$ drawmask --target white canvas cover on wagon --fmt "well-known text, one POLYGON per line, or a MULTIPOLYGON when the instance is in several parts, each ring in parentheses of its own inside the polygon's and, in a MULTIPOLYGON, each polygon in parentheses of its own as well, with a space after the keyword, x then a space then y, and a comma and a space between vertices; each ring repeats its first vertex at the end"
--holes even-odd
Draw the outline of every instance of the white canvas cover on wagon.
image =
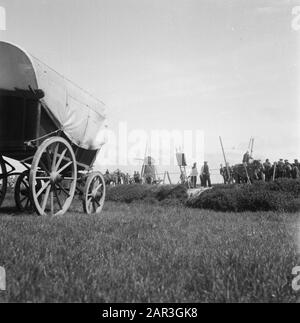
POLYGON ((19 47, 10 43, 0 41, 0 69, 1 73, 0 82, 0 88, 6 90, 13 90, 17 89, 22 90, 42 90, 45 94, 41 101, 51 112, 60 124, 61 128, 73 143, 82 148, 88 150, 99 150, 105 142, 106 115, 104 103, 94 97, 76 85, 65 78, 42 62, 19 47))

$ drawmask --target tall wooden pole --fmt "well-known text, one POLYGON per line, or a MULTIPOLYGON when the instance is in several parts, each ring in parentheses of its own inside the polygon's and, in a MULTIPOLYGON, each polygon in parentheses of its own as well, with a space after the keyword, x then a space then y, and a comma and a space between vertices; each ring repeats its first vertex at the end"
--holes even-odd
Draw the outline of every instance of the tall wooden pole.
POLYGON ((248 151, 250 151, 251 150, 252 138, 251 136, 250 141, 248 147, 248 151))
POLYGON ((225 164, 227 171, 229 182, 230 184, 231 182, 231 176, 228 164, 227 162, 224 148, 221 136, 219 137, 222 150, 225 163, 225 164))
POLYGON ((273 175, 272 178, 274 182, 276 177, 276 172, 277 164, 275 161, 274 166, 273 175))
POLYGON ((143 163, 141 173, 141 179, 143 180, 144 178, 145 164, 148 151, 148 142, 147 140, 145 151, 143 163))
POLYGON ((254 138, 252 138, 251 150, 251 154, 250 155, 252 159, 254 147, 254 138))

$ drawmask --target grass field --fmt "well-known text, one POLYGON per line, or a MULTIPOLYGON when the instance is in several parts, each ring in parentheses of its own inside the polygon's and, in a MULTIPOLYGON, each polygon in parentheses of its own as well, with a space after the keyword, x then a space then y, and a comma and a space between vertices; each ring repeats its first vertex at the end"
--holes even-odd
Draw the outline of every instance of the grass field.
POLYGON ((66 216, 59 218, 42 218, 14 214, 14 209, 4 207, 0 212, 0 266, 6 267, 7 277, 7 292, 0 292, 0 301, 5 302, 295 302, 297 297, 291 287, 293 266, 299 265, 297 254, 296 243, 298 215, 271 213, 222 213, 140 202, 130 204, 107 202, 101 217, 89 217, 81 213, 81 205, 77 203, 66 216))

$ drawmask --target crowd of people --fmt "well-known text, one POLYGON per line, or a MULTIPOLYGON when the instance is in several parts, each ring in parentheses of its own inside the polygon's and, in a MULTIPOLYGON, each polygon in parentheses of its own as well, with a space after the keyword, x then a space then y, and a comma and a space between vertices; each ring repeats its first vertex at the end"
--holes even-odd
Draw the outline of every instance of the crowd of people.
MULTIPOLYGON (((238 165, 230 166, 227 162, 227 166, 220 165, 220 174, 223 178, 225 184, 237 182, 236 180, 239 169, 245 169, 249 180, 256 180, 271 181, 280 178, 291 178, 295 179, 300 178, 300 164, 297 158, 291 164, 289 160, 279 159, 279 161, 271 163, 269 159, 266 159, 264 163, 260 160, 254 160, 247 150, 243 157, 242 164, 238 165), (253 172, 249 171, 253 169, 253 172)), ((129 175, 129 173, 122 173, 119 169, 113 173, 111 173, 107 170, 105 174, 105 178, 109 186, 112 182, 116 185, 125 184, 125 185, 132 184, 139 184, 143 183, 143 179, 139 171, 134 172, 133 176, 129 175)), ((207 161, 205 161, 199 173, 197 166, 195 162, 189 176, 190 188, 197 188, 199 177, 201 187, 211 187, 211 175, 209 166, 207 161)), ((150 184, 153 184, 150 178, 150 184)))
MULTIPOLYGON (((117 185, 121 185, 121 184, 125 185, 134 184, 142 184, 143 180, 141 175, 139 171, 134 171, 134 172, 133 176, 128 173, 123 173, 118 169, 112 173, 108 171, 110 170, 106 170, 104 177, 107 185, 111 185, 112 184, 117 185)), ((149 180, 146 176, 145 180, 148 184, 149 180)), ((150 179, 150 183, 151 185, 151 181, 150 179)))
MULTIPOLYGON (((277 161, 272 163, 268 158, 263 162, 260 160, 254 160, 248 151, 243 155, 242 166, 247 170, 254 169, 253 174, 254 180, 260 180, 268 182, 280 178, 288 178, 295 179, 300 178, 300 164, 297 158, 293 162, 289 162, 289 160, 280 159, 277 161)), ((237 165, 231 167, 228 163, 225 167, 222 164, 220 168, 220 173, 224 180, 224 183, 228 183, 230 180, 235 178, 235 173, 238 168, 237 165)))

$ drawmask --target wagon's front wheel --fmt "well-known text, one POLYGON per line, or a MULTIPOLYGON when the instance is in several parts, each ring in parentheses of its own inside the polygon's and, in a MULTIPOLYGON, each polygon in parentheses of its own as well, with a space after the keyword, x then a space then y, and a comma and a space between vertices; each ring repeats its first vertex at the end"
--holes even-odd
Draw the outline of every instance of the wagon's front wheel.
POLYGON ((64 139, 60 137, 53 137, 44 141, 35 154, 31 168, 29 182, 31 198, 35 209, 38 214, 42 216, 49 215, 54 215, 56 216, 65 214, 69 208, 73 200, 76 188, 77 176, 77 166, 74 152, 70 144, 64 139))
POLYGON ((1 206, 5 198, 6 193, 7 189, 7 176, 6 165, 4 160, 0 154, 0 206, 1 206))
POLYGON ((86 182, 84 198, 83 203, 84 212, 88 214, 100 214, 103 208, 105 200, 106 192, 105 180, 103 176, 100 172, 94 172, 89 175, 86 182))

